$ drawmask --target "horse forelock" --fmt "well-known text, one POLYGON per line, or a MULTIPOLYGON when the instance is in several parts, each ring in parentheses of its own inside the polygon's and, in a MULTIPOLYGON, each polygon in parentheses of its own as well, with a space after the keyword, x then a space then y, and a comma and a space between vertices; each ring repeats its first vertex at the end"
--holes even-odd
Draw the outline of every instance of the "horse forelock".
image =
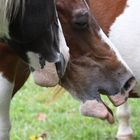
POLYGON ((20 6, 22 6, 23 11, 24 9, 24 4, 25 0, 20 1, 22 0, 0 0, 0 37, 5 36, 9 35, 8 34, 8 28, 9 20, 15 17, 20 6))
POLYGON ((6 8, 4 9, 6 9, 5 13, 7 14, 9 18, 14 18, 16 15, 20 7, 21 9, 22 7, 22 11, 24 14, 25 6, 25 0, 5 0, 9 2, 6 3, 6 8))

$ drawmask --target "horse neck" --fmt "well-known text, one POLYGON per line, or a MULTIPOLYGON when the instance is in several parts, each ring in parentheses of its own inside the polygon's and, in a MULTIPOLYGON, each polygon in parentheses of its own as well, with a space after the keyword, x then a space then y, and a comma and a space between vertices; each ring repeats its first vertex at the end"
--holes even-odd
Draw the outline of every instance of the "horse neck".
POLYGON ((115 20, 116 18, 117 17, 123 12, 126 6, 127 0, 89 0, 90 2, 90 6, 93 14, 101 27, 106 34, 108 34, 109 30, 110 27, 115 20))

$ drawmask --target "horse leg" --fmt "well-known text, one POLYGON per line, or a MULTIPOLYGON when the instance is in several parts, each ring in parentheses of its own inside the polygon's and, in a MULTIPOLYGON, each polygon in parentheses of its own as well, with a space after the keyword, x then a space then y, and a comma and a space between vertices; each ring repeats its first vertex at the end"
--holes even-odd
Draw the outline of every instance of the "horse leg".
POLYGON ((128 103, 127 102, 117 108, 117 113, 116 113, 118 118, 119 124, 117 135, 117 139, 120 140, 132 140, 133 131, 132 130, 129 124, 130 111, 128 107, 128 103))
MULTIPOLYGON (((11 126, 10 123, 10 115, 9 117, 10 105, 11 97, 21 88, 27 79, 29 75, 30 74, 29 69, 27 65, 21 61, 17 62, 13 62, 17 64, 15 65, 14 66, 12 62, 11 65, 14 67, 11 67, 11 71, 7 74, 11 74, 12 79, 13 77, 13 82, 11 82, 1 74, 0 75, 0 140, 9 140, 9 134, 11 126)), ((10 68, 10 65, 9 66, 10 68)), ((8 78, 8 75, 7 76, 8 78)))
POLYGON ((1 72, 0 77, 0 140, 9 140, 9 136, 10 126, 11 128, 10 124, 9 113, 10 107, 10 103, 13 90, 14 85, 13 83, 8 81, 2 74, 1 72))
POLYGON ((14 86, 14 80, 16 68, 18 60, 18 57, 9 49, 8 48, 5 44, 1 43, 0 44, 0 140, 9 140, 10 122, 9 114, 10 106, 11 97, 13 92, 14 86))
POLYGON ((9 113, 10 109, 10 102, 13 95, 20 89, 27 79, 30 73, 29 71, 29 67, 18 58, 17 55, 12 52, 5 44, 1 43, 0 44, 0 140, 9 140, 10 138, 9 134, 11 125, 10 124, 10 117, 9 113))

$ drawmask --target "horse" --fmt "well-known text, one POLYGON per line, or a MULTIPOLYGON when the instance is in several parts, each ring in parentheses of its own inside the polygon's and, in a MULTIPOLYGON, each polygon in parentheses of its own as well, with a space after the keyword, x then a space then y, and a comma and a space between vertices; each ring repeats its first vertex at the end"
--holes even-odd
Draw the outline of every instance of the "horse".
MULTIPOLYGON (((0 68, 1 66, 0 81, 1 86, 0 93, 1 91, 0 112, 1 116, 0 123, 1 124, 0 129, 0 140, 8 140, 9 138, 10 121, 9 120, 9 101, 11 100, 12 92, 14 93, 13 88, 21 84, 14 84, 16 75, 16 71, 19 68, 22 72, 22 68, 27 67, 27 63, 29 65, 32 72, 33 77, 36 84, 40 84, 40 81, 38 81, 38 77, 44 80, 46 86, 54 86, 59 82, 59 78, 64 74, 69 57, 69 49, 66 44, 62 29, 60 22, 58 18, 55 4, 55 0, 40 0, 42 1, 34 0, 0 0, 0 42, 7 45, 10 49, 6 49, 3 44, 1 47, 1 63, 0 68), (22 58, 26 64, 18 62, 22 58), (43 74, 44 71, 49 74, 49 77, 43 74), (7 63, 6 65, 2 62, 4 59, 7 63), (10 71, 8 75, 9 69, 10 71)), ((25 71, 26 74, 17 75, 19 78, 18 80, 24 83, 26 79, 26 75, 28 75, 29 71, 25 71)))
MULTIPOLYGON (((107 95, 112 103, 116 106, 118 106, 127 100, 128 94, 133 88, 135 84, 134 76, 130 76, 131 70, 122 58, 114 45, 106 35, 106 31, 103 27, 107 25, 103 24, 104 26, 99 26, 98 21, 94 15, 93 7, 94 3, 90 0, 66 0, 68 1, 62 0, 57 0, 56 4, 58 13, 62 26, 67 43, 70 49, 70 60, 65 73, 60 82, 60 85, 70 92, 73 97, 77 98, 81 102, 80 111, 82 115, 96 117, 108 120, 111 124, 113 121, 113 117, 111 111, 100 98, 100 93, 107 95), (125 69, 121 67, 125 65, 125 69)), ((95 7, 98 8, 98 5, 95 7)))
MULTIPOLYGON (((140 15, 138 14, 140 11, 139 7, 140 5, 140 1, 136 0, 97 0, 99 1, 93 0, 87 0, 87 3, 89 3, 90 8, 98 23, 108 37, 118 50, 126 63, 127 63, 136 78, 137 82, 137 84, 135 88, 131 91, 130 97, 134 97, 135 98, 140 97, 140 77, 139 68, 140 70, 139 60, 140 48, 139 50, 140 44, 139 46, 140 32, 139 26, 140 24, 140 15)), ((119 121, 119 126, 117 134, 117 139, 122 140, 128 140, 132 139, 133 132, 131 126, 130 128, 129 121, 130 113, 127 102, 126 103, 117 108, 117 114, 119 121)))
MULTIPOLYGON (((131 70, 122 58, 117 50, 110 40, 99 25, 97 21, 94 16, 94 12, 92 10, 93 3, 89 0, 85 1, 85 0, 78 1, 80 0, 57 0, 56 3, 58 14, 64 33, 66 40, 70 50, 70 59, 67 66, 64 74, 58 83, 71 93, 70 94, 81 102, 80 110, 83 115, 105 119, 111 123, 113 122, 113 115, 111 111, 103 101, 101 100, 100 93, 107 95, 111 101, 115 106, 118 106, 126 101, 128 97, 129 93, 134 87, 135 83, 135 79, 133 74, 131 70)), ((0 92, 3 94, 0 94, 0 139, 5 140, 9 139, 10 123, 10 118, 9 113, 11 97, 21 88, 29 75, 30 71, 29 66, 18 57, 14 50, 10 49, 10 44, 6 44, 5 42, 0 42, 0 51, 3 58, 0 62, 1 75, 5 75, 6 79, 1 76, 1 87, 0 92)), ((50 79, 48 70, 43 72, 48 76, 45 80, 39 77, 41 76, 36 76, 40 82, 40 86, 47 86, 46 81, 50 79)))
POLYGON ((1 0, 0 3, 0 40, 8 45, 15 52, 28 64, 29 64, 33 73, 36 72, 33 74, 35 82, 39 85, 39 81, 37 81, 36 75, 40 75, 40 73, 48 68, 53 71, 51 79, 52 83, 48 82, 48 86, 55 86, 58 82, 60 77, 64 74, 65 70, 69 57, 69 50, 66 44, 60 22, 58 18, 55 4, 55 0, 40 0, 42 1, 34 0, 1 0))

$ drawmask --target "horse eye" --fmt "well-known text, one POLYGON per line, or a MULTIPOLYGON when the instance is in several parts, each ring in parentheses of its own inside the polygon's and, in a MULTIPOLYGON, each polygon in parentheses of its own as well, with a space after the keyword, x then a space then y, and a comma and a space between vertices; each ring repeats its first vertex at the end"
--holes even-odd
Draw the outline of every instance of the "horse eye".
POLYGON ((78 16, 74 18, 73 23, 74 27, 79 28, 81 29, 82 27, 82 29, 87 27, 89 23, 89 17, 88 13, 83 13, 85 14, 79 15, 78 16))

